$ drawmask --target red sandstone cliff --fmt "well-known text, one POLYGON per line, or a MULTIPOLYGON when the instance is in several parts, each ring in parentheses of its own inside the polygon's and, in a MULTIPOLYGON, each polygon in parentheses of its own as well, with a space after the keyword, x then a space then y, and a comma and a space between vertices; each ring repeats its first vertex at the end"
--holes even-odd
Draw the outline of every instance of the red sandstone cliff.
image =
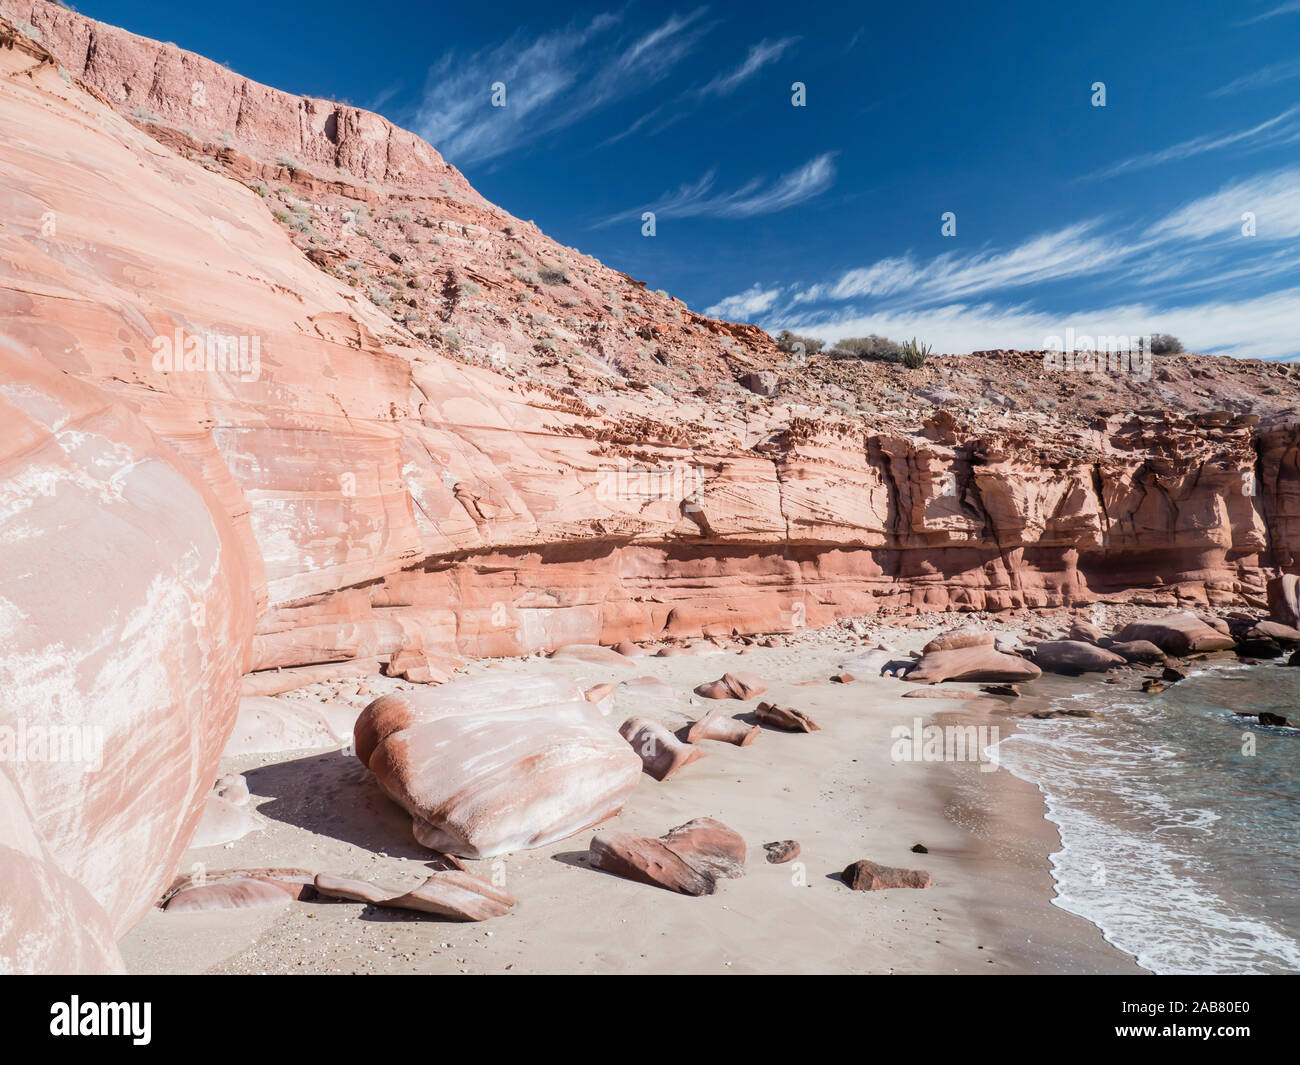
POLYGON ((705 319, 484 202, 433 148, 366 111, 268 90, 199 57, 95 23, 42 0, 0 0, 0 13, 27 34, 0 23, 0 396, 9 407, 0 433, 0 536, 22 547, 0 556, 0 613, 23 638, 0 655, 1 720, 40 717, 58 689, 61 719, 108 727, 111 773, 68 809, 69 778, 46 767, 17 766, 6 801, 22 839, 5 842, 40 877, 59 881, 88 938, 0 950, 23 966, 113 964, 111 944, 171 874, 232 721, 241 671, 389 654, 408 646, 473 655, 520 654, 565 643, 784 630, 882 610, 1048 606, 1122 593, 1165 602, 1257 603, 1300 539, 1300 429, 1294 418, 1298 379, 1284 367, 1166 360, 1149 383, 1045 373, 1040 358, 1008 352, 939 360, 914 373, 895 366, 789 365, 760 330, 705 319), (158 345, 176 335, 239 337, 258 362, 222 369, 157 366, 158 345), (765 399, 736 386, 745 372, 776 367, 788 379, 783 394, 765 399), (1021 380, 1044 408, 988 400, 1021 380))

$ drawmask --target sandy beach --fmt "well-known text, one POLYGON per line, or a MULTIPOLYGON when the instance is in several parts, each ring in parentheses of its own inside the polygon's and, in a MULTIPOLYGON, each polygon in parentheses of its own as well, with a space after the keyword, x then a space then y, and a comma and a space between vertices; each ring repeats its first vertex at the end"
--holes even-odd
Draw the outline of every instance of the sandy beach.
MULTIPOLYGON (((609 719, 615 726, 634 712, 679 728, 717 703, 692 696, 694 686, 740 667, 768 681, 767 698, 805 710, 823 729, 795 735, 765 729, 748 748, 706 741, 707 755, 661 784, 644 774, 629 802, 613 820, 553 845, 466 865, 514 894, 520 904, 504 918, 471 925, 347 902, 319 901, 219 912, 148 915, 120 945, 128 966, 135 973, 974 973, 1141 973, 1132 960, 1106 943, 1094 926, 1053 906, 1048 855, 1060 845, 1036 787, 973 761, 894 761, 891 729, 915 723, 995 726, 1003 739, 1040 700, 902 698, 918 687, 885 676, 832 684, 828 679, 863 643, 830 633, 776 646, 637 659, 626 670, 533 658, 472 663, 468 671, 567 672, 585 686, 653 675, 673 688, 675 700, 618 695, 609 719), (703 815, 716 818, 743 834, 749 851, 744 877, 723 882, 715 895, 693 899, 586 868, 587 845, 597 830, 654 835, 703 815), (929 890, 850 891, 839 879, 840 870, 859 858, 931 872, 929 890), (767 864, 763 842, 797 839, 802 854, 789 865, 767 864)), ((431 854, 411 837, 409 816, 382 794, 371 775, 344 747, 225 759, 221 769, 245 774, 263 827, 230 845, 191 849, 180 871, 286 866, 358 877, 406 890, 423 881, 431 854)), ((894 641, 901 651, 924 644, 926 632, 902 632, 894 641)), ((356 706, 397 683, 373 677, 356 706)), ((742 715, 756 704, 726 701, 723 710, 742 715)), ((978 685, 950 684, 943 688, 978 691, 978 685)))

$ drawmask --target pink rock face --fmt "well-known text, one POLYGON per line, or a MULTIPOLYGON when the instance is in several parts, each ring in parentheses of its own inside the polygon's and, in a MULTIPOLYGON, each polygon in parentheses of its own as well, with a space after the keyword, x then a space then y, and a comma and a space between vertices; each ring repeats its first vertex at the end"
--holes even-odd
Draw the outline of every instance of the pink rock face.
POLYGON ((906 675, 905 679, 914 683, 933 684, 945 681, 959 681, 1009 683, 1031 681, 1041 676, 1042 669, 1020 657, 999 652, 989 645, 975 645, 952 650, 934 651, 924 655, 906 675))
MULTIPOLYGON (((166 879, 192 831, 234 710, 232 679, 242 672, 380 659, 413 647, 437 655, 521 655, 556 646, 671 641, 788 631, 793 601, 813 628, 853 614, 1058 606, 1164 581, 1161 594, 1212 605, 1265 602, 1267 581, 1296 568, 1300 529, 1300 431, 1290 372, 1270 400, 1258 362, 1220 370, 1238 402, 1267 406, 1277 418, 1132 414, 1070 419, 1050 430, 1016 417, 978 428, 950 415, 808 416, 793 370, 775 399, 725 396, 717 387, 784 358, 758 328, 710 320, 544 235, 483 200, 432 147, 369 112, 261 87, 204 58, 103 25, 43 0, 0 0, 0 125, 5 141, 0 180, 0 482, 8 487, 0 581, 12 630, 0 654, 0 720, 103 726, 105 769, 88 781, 52 764, 18 766, 13 777, 44 853, 96 901, 115 936, 126 930, 166 879), (159 361, 171 340, 233 339, 259 360, 227 369, 159 361), (650 339, 705 395, 682 390, 670 405, 650 386, 637 354, 650 339), (584 354, 567 362, 538 356, 536 320, 574 317, 584 354), (391 271, 411 301, 383 310, 347 283, 353 255, 375 286, 391 271), (548 286, 514 276, 515 253, 568 270, 568 285, 548 286), (273 215, 280 191, 309 211, 316 233, 288 232, 273 215), (638 463, 671 489, 645 493, 638 463), (682 454, 712 456, 682 478, 682 454), (206 108, 192 106, 195 80, 204 86, 206 108), (43 46, 11 28, 32 23, 43 46)), ((1035 359, 1004 353, 944 359, 944 368, 972 379, 1035 359)), ((903 373, 877 364, 870 372, 890 386, 934 386, 939 367, 903 373)), ((262 673, 248 694, 271 695, 283 681, 262 673)))
POLYGON ((36 907, 7 890, 0 904, 0 968, 57 972, 118 966, 112 938, 125 933, 165 887, 198 822, 236 706, 253 620, 248 572, 226 514, 192 469, 104 392, 57 371, 37 352, 11 340, 0 348, 0 610, 4 638, 0 656, 0 750, 14 797, 16 876, 34 890, 44 878, 48 902, 36 907))
POLYGON ((1175 613, 1154 620, 1127 624, 1115 637, 1120 642, 1144 640, 1154 644, 1167 654, 1182 656, 1192 653, 1219 650, 1228 650, 1235 647, 1235 640, 1190 613, 1175 613))
POLYGON ((432 849, 471 858, 487 857, 559 840, 609 818, 619 810, 639 778, 642 762, 570 678, 551 676, 503 675, 468 679, 383 697, 370 704, 356 721, 355 740, 358 758, 371 769, 383 790, 412 814, 415 839, 432 849))

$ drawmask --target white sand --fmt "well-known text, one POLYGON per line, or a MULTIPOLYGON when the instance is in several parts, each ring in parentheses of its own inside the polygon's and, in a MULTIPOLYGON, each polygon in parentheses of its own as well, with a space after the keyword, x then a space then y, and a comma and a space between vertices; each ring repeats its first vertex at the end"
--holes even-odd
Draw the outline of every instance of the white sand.
MULTIPOLYGON (((974 721, 1002 727, 1004 737, 1035 701, 902 699, 915 686, 883 677, 835 685, 825 679, 863 643, 829 636, 798 646, 638 660, 626 671, 533 659, 475 664, 470 670, 564 671, 586 685, 653 674, 676 689, 678 702, 620 697, 610 719, 614 727, 634 713, 657 717, 676 727, 718 705, 740 715, 757 703, 690 701, 693 686, 739 668, 768 680, 767 698, 809 712, 823 729, 810 735, 765 731, 747 748, 709 742, 708 755, 661 784, 646 775, 618 817, 556 845, 466 865, 480 876, 501 878, 519 902, 512 914, 471 925, 344 902, 294 902, 278 908, 199 914, 151 913, 121 944, 128 966, 136 972, 562 972, 566 973, 673 972, 1139 972, 1132 961, 1106 944, 1093 926, 1053 906, 1047 855, 1060 845, 1035 788, 1001 771, 981 772, 975 763, 892 763, 890 729, 914 721, 974 721), (690 898, 585 868, 586 847, 595 831, 616 830, 654 836, 699 815, 715 817, 742 833, 750 849, 746 875, 722 883, 714 896, 690 898), (859 857, 931 872, 931 889, 853 893, 838 880, 838 872, 859 857), (761 844, 790 837, 801 842, 799 864, 769 865, 761 844), (912 854, 919 841, 930 853, 912 854)), ((366 769, 341 750, 225 760, 222 771, 244 771, 266 827, 230 845, 191 850, 181 871, 200 861, 210 869, 291 866, 366 878, 403 890, 423 881, 429 854, 411 836, 408 816, 380 792, 366 769)), ((924 637, 909 632, 896 642, 915 647, 924 637)))

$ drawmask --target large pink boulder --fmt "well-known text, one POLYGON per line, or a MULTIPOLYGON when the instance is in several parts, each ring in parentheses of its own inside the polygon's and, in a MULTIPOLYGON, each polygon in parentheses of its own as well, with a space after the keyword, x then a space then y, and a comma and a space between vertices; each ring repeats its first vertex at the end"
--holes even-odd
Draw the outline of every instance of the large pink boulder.
POLYGON ((478 677, 386 696, 369 704, 357 720, 354 733, 357 757, 373 771, 382 789, 412 815, 414 836, 427 847, 472 859, 545 844, 572 835, 617 813, 640 778, 641 759, 569 677, 512 674, 478 677))
POLYGON ((1191 653, 1233 649, 1236 645, 1236 640, 1192 614, 1183 612, 1170 614, 1156 619, 1128 624, 1116 634, 1116 641, 1123 642, 1145 640, 1155 645, 1167 654, 1182 656, 1191 653))
POLYGON ((972 645, 955 649, 933 651, 923 655, 904 678, 915 683, 932 684, 948 681, 1011 683, 1035 680, 1043 674, 1039 667, 1021 657, 1000 652, 990 645, 972 645))
POLYGON ((0 971, 71 972, 112 971, 122 965, 114 945, 166 888, 201 817, 222 748, 235 719, 239 682, 251 640, 253 605, 248 572, 224 510, 186 463, 105 393, 54 368, 36 351, 0 341, 0 700, 0 864, 6 884, 0 895, 0 971))

